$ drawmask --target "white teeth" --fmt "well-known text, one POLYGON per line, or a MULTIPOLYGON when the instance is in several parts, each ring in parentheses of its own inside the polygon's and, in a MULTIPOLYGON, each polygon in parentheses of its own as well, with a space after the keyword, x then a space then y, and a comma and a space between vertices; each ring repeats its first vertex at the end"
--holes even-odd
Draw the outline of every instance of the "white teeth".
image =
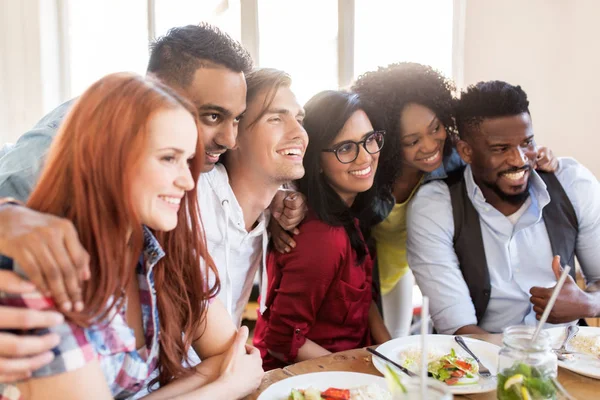
POLYGON ((507 173, 503 174, 505 177, 511 180, 519 180, 523 178, 525 174, 525 170, 520 171, 515 173, 507 173))
POLYGON ((302 151, 299 149, 285 149, 277 152, 282 155, 297 155, 301 156, 302 155, 302 151))
POLYGON ((353 171, 348 172, 353 175, 362 176, 369 174, 371 171, 371 166, 369 166, 363 170, 353 171))
POLYGON ((206 152, 206 154, 212 157, 218 157, 222 154, 220 153, 216 153, 206 152))
POLYGON ((179 205, 181 201, 181 198, 159 196, 161 199, 170 204, 177 205, 179 205))
POLYGON ((428 162, 434 161, 439 155, 439 151, 437 152, 432 156, 428 158, 424 159, 423 160, 423 161, 428 162))

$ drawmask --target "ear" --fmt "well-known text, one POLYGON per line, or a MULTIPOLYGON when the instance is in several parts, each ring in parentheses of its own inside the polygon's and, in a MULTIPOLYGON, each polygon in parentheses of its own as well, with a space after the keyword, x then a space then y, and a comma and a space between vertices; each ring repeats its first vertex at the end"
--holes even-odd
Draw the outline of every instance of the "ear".
POLYGON ((465 163, 470 164, 472 163, 472 158, 473 150, 471 146, 467 141, 460 139, 459 139, 456 144, 456 148, 458 153, 465 163))

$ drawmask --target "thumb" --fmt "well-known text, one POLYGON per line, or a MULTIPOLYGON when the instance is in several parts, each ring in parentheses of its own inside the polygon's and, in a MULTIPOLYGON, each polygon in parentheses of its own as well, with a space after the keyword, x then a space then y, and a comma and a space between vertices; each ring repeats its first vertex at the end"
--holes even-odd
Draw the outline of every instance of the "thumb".
POLYGON ((236 352, 242 352, 245 354, 245 350, 247 341, 249 336, 249 331, 247 327, 248 326, 241 326, 237 333, 233 346, 236 352))
POLYGON ((559 255, 555 255, 553 259, 552 266, 553 271, 557 280, 559 279, 562 273, 563 269, 562 269, 560 261, 561 259, 559 255))

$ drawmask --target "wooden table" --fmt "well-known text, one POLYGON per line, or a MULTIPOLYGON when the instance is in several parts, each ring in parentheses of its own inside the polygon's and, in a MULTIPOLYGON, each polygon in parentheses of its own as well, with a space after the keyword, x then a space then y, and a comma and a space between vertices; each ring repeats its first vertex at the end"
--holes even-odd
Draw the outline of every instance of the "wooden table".
MULTIPOLYGON (((266 373, 261 385, 252 395, 247 396, 245 400, 256 400, 261 393, 272 384, 291 376, 324 371, 348 371, 366 373, 381 376, 378 370, 376 370, 371 361, 371 354, 364 349, 356 349, 333 354, 323 357, 294 364, 281 369, 272 370, 266 373)), ((579 400, 595 399, 600 398, 600 381, 579 375, 559 367, 558 380, 572 396, 579 400)), ((482 394, 460 395, 454 397, 458 399, 487 400, 496 400, 496 391, 482 394)), ((498 335, 471 335, 471 337, 500 345, 502 336, 498 335)))

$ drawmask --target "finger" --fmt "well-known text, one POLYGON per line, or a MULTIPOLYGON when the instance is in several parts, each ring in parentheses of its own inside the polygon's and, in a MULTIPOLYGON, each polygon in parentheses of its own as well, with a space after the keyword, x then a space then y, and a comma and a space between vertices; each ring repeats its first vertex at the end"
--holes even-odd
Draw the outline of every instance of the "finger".
POLYGON ((531 303, 536 306, 543 308, 545 308, 549 300, 536 297, 531 297, 530 300, 531 303))
POLYGON ((294 228, 292 231, 292 232, 294 235, 298 235, 300 232, 301 231, 297 228, 294 228))
POLYGON ((48 328, 64 322, 64 316, 58 312, 50 311, 41 311, 30 309, 8 307, 0 306, 0 329, 21 329, 25 330, 39 328, 48 328))
POLYGON ((19 357, 21 358, 38 355, 49 351, 55 347, 60 343, 60 339, 59 335, 53 333, 42 336, 19 336, 6 333, 0 333, 0 357, 15 358, 19 357))
POLYGON ((38 369, 52 361, 55 355, 51 352, 46 352, 44 353, 33 357, 27 358, 22 358, 12 359, 0 358, 0 374, 16 374, 30 371, 34 371, 38 369))
POLYGON ((294 194, 290 195, 284 200, 285 208, 291 209, 294 210, 303 210, 304 206, 304 200, 301 195, 300 197, 294 193, 294 194))
POLYGON ((559 255, 555 255, 553 259, 552 266, 553 271, 557 280, 559 279, 562 273, 563 269, 562 269, 560 261, 561 259, 559 255))
POLYGON ((48 287, 44 278, 42 270, 40 268, 40 264, 37 259, 34 253, 33 253, 27 249, 23 249, 21 253, 15 259, 19 265, 23 268, 28 278, 36 287, 40 292, 44 293, 48 293, 49 291, 48 287))
POLYGON ((247 344, 245 348, 247 354, 249 355, 253 355, 258 354, 260 355, 260 351, 255 347, 247 344))
POLYGON ((534 306, 533 309, 536 314, 541 315, 543 314, 544 308, 538 306, 534 306))
POLYGON ((80 242, 78 234, 74 226, 70 221, 66 221, 67 226, 65 229, 64 244, 70 258, 77 272, 77 276, 82 280, 86 280, 89 279, 91 275, 89 262, 91 261, 88 253, 80 242))
POLYGON ((6 271, 0 270, 0 290, 12 294, 22 294, 30 292, 36 290, 36 286, 32 283, 22 278, 14 272, 10 271, 6 271))
POLYGON ((14 383, 28 378, 32 376, 30 372, 24 372, 20 374, 0 374, 0 384, 3 383, 14 383))
POLYGON ((76 269, 65 247, 65 243, 61 240, 58 240, 50 244, 49 250, 59 268, 60 272, 57 276, 59 280, 61 280, 66 290, 66 299, 62 299, 57 295, 53 296, 57 302, 57 304, 62 304, 66 301, 68 301, 79 306, 74 309, 80 312, 83 306, 80 282, 78 277, 80 273, 76 269))
POLYGON ((274 237, 273 239, 273 243, 276 250, 282 254, 286 252, 286 247, 287 247, 286 243, 282 241, 279 237, 274 237))
POLYGON ((535 297, 544 299, 548 299, 551 295, 551 289, 539 287, 533 287, 530 289, 530 293, 532 297, 535 297))
POLYGON ((245 354, 245 346, 246 346, 249 334, 249 330, 248 330, 247 326, 242 325, 239 329, 237 333, 237 335, 233 345, 234 349, 235 349, 239 352, 245 354))
POLYGON ((292 237, 285 231, 281 231, 283 232, 280 232, 279 239, 288 246, 294 248, 295 248, 296 244, 296 243, 292 237))
POLYGON ((55 302, 61 309, 67 312, 72 310, 72 304, 67 294, 61 270, 47 245, 43 245, 36 248, 35 256, 40 264, 45 266, 42 270, 44 279, 55 302))

